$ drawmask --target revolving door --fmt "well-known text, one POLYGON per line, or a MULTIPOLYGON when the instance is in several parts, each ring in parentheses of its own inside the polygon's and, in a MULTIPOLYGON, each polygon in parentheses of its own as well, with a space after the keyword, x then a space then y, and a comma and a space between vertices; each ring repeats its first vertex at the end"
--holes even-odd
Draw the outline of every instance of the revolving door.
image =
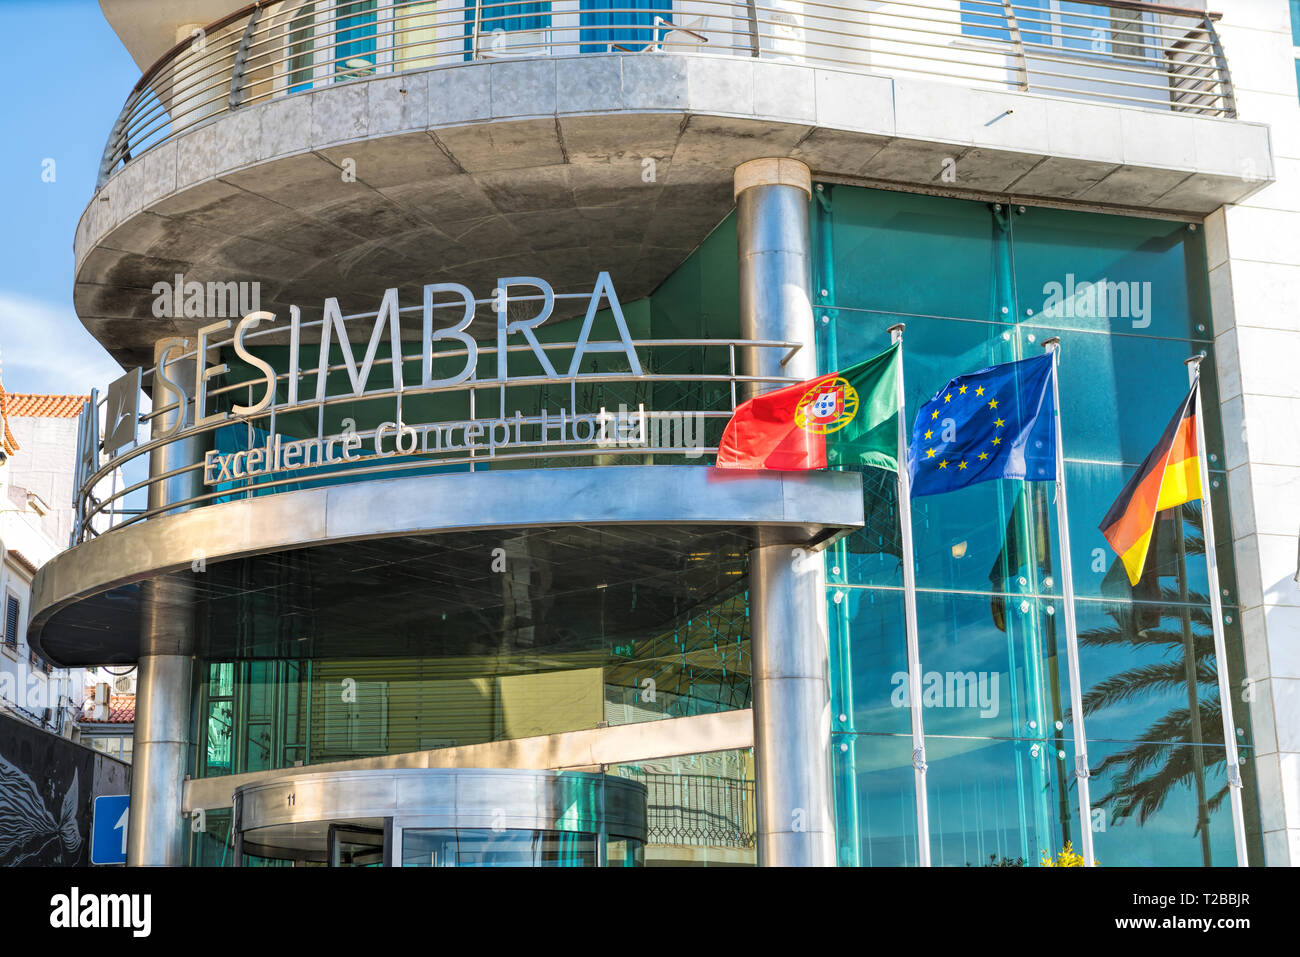
POLYGON ((236 865, 355 866, 535 866, 542 867, 641 866, 646 832, 647 799, 645 785, 611 775, 583 772, 498 769, 423 769, 415 768, 301 774, 245 785, 235 791, 234 845, 236 865))

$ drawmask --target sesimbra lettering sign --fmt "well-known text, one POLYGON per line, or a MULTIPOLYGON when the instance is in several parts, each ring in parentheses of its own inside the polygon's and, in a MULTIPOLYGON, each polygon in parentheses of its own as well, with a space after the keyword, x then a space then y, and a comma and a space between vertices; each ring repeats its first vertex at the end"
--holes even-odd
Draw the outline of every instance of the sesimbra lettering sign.
MULTIPOLYGON (((337 339, 352 390, 341 395, 364 397, 381 340, 387 330, 392 356, 402 355, 398 292, 394 287, 384 293, 362 361, 358 365, 337 298, 325 299, 318 355, 315 396, 307 398, 299 396, 301 325, 300 309, 290 306, 290 337, 287 402, 280 408, 291 408, 305 401, 320 403, 335 397, 326 395, 330 348, 337 339)), ((468 287, 458 283, 438 283, 423 286, 422 389, 451 386, 473 379, 478 363, 478 341, 467 331, 476 316, 477 302, 468 287), (461 367, 448 377, 434 376, 434 355, 438 343, 458 342, 465 349, 461 367), (435 296, 448 293, 460 300, 461 319, 449 328, 434 329, 435 296)), ((492 300, 497 319, 495 382, 506 383, 509 379, 507 347, 512 336, 521 335, 549 379, 560 378, 534 331, 553 314, 556 296, 551 285, 536 276, 499 278, 492 300), (532 287, 540 293, 541 306, 536 316, 508 321, 507 310, 511 288, 532 287)), ((601 272, 593 289, 566 377, 577 376, 584 355, 594 352, 623 352, 629 362, 629 376, 641 376, 641 366, 609 273, 601 272), (608 302, 617 330, 619 342, 590 342, 594 321, 603 300, 608 302)), ((206 366, 206 354, 215 337, 231 329, 232 320, 227 319, 199 328, 197 338, 193 428, 213 424, 231 416, 226 411, 207 412, 209 380, 228 371, 227 363, 206 366)), ((274 314, 258 310, 235 323, 232 344, 237 357, 260 371, 264 385, 261 397, 251 405, 233 405, 233 416, 256 416, 270 408, 279 374, 270 363, 248 351, 245 337, 263 321, 275 321, 274 314)), ((178 339, 159 358, 158 377, 163 389, 162 405, 189 398, 183 387, 168 375, 171 353, 184 347, 178 339)), ((402 363, 391 362, 392 392, 405 391, 402 363)), ((174 434, 186 426, 179 420, 170 432, 174 434)))
MULTIPOLYGON (((237 321, 226 319, 199 328, 190 359, 186 339, 169 340, 161 350, 155 377, 155 409, 178 402, 193 411, 152 436, 166 441, 196 429, 352 399, 396 399, 394 418, 359 434, 352 419, 343 419, 343 432, 305 437, 263 433, 251 448, 206 453, 203 464, 204 485, 236 482, 260 475, 355 461, 358 457, 457 454, 494 456, 508 445, 521 454, 552 445, 641 448, 670 443, 693 458, 703 453, 703 424, 699 413, 653 413, 641 406, 580 413, 576 408, 542 409, 531 415, 502 408, 491 417, 428 423, 402 422, 402 394, 500 385, 503 399, 509 384, 575 383, 586 355, 612 352, 625 358, 626 371, 600 373, 600 377, 643 377, 642 366, 609 272, 600 272, 590 293, 560 297, 546 280, 529 276, 499 277, 489 299, 477 300, 468 286, 453 282, 426 284, 420 306, 400 306, 397 288, 385 290, 367 337, 354 342, 347 332, 372 314, 345 317, 337 298, 324 299, 315 354, 313 366, 304 367, 303 324, 299 307, 289 307, 287 368, 282 370, 251 350, 249 341, 269 332, 262 324, 276 322, 274 313, 255 310, 237 321), (553 314, 557 298, 587 299, 585 314, 575 342, 550 345, 573 350, 567 369, 557 370, 536 332, 553 314), (212 380, 230 371, 227 363, 207 364, 213 346, 227 346, 257 374, 238 388, 246 403, 212 410, 212 380), (387 337, 390 356, 403 356, 401 314, 419 311, 422 319, 419 380, 406 382, 402 362, 388 362, 388 373, 373 374, 380 346, 387 337), (489 304, 496 315, 495 376, 486 379, 479 373, 480 342, 469 332, 480 304, 489 304), (512 376, 509 358, 530 352, 543 375, 512 376), (332 353, 348 376, 343 389, 329 392, 332 353), (315 374, 311 394, 300 392, 302 376, 315 374), (454 316, 452 325, 437 326, 435 313, 454 316), (608 310, 607 329, 595 328, 602 309, 608 310), (179 375, 182 362, 195 362, 192 375, 179 375), (531 315, 510 318, 510 304, 531 315), (279 382, 287 383, 283 401, 276 401, 279 382), (195 383, 191 396, 181 380, 195 383)), ((141 372, 135 369, 109 387, 103 450, 111 460, 136 442, 141 372)), ((94 420, 85 421, 82 449, 98 448, 94 420)), ((83 461, 83 480, 97 468, 93 460, 83 461)))

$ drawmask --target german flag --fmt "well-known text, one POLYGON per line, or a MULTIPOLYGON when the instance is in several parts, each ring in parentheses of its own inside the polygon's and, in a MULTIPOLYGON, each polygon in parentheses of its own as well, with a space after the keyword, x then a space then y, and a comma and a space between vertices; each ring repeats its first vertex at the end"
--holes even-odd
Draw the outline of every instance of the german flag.
POLYGON ((1099 526, 1104 536, 1124 564, 1131 584, 1136 586, 1141 580, 1158 511, 1200 499, 1202 495, 1196 421, 1198 381, 1191 389, 1165 430, 1160 440, 1118 496, 1099 526))

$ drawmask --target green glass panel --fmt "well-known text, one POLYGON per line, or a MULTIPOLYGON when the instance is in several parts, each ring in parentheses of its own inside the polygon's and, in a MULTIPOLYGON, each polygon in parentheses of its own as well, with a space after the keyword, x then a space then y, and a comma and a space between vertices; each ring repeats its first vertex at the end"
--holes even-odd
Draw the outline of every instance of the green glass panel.
POLYGON ((607 842, 607 854, 608 866, 615 867, 639 867, 644 865, 644 843, 636 840, 624 838, 610 838, 607 842))
POLYGON ((875 733, 890 732, 903 734, 911 731, 908 708, 897 706, 897 674, 906 674, 907 659, 903 620, 903 598, 901 590, 885 589, 832 588, 828 616, 834 667, 832 686, 832 706, 836 729, 875 733))
POLYGON ((247 714, 250 719, 269 718, 272 712, 274 692, 274 663, 262 661, 254 661, 246 664, 245 692, 247 697, 247 714))
POLYGON ((947 738, 927 736, 926 744, 932 863, 936 866, 1036 866, 1044 851, 1054 856, 1070 836, 1072 793, 1067 790, 1067 753, 1048 742, 1023 740, 1007 741, 984 738, 947 738))
MULTIPOLYGON (((1063 612, 1060 600, 922 592, 917 595, 923 719, 927 733, 962 737, 1013 737, 1043 741, 1069 735, 1063 612)), ((1080 645, 1080 664, 1088 737, 1222 744, 1215 660, 1207 606, 1190 602, 1144 603, 1078 600, 1076 606, 1080 645), (1196 699, 1200 727, 1194 736, 1188 709, 1196 699)), ((837 728, 862 732, 908 733, 910 726, 901 591, 841 587, 832 589, 829 620, 836 676, 832 683, 837 728)), ((1238 744, 1250 744, 1245 696, 1249 693, 1240 660, 1240 625, 1234 608, 1225 612, 1231 687, 1242 691, 1233 702, 1238 744)))
POLYGON ((1025 355, 1032 354, 1046 336, 1061 337, 1060 384, 1063 441, 1067 458, 1139 465, 1153 447, 1190 387, 1184 360, 1205 350, 1202 405, 1205 413, 1205 430, 1211 468, 1222 468, 1222 444, 1213 353, 1208 344, 1131 335, 1071 332, 1058 327, 1019 331, 1024 338, 1025 355))
MULTIPOLYGON (((1230 806, 1227 796, 1226 763, 1222 747, 1130 741, 1094 741, 1089 743, 1094 852, 1102 867, 1235 866, 1236 857, 1230 806)), ((1242 769, 1248 842, 1254 863, 1259 863, 1259 828, 1254 767, 1246 748, 1242 769)))
MULTIPOLYGON (((1115 603, 1100 601, 1077 601, 1080 651, 1080 668, 1088 738, 1223 746, 1223 731, 1217 683, 1217 669, 1208 606, 1194 603, 1115 603)), ((1242 683, 1240 622, 1234 609, 1225 611, 1226 642, 1229 650, 1229 684, 1234 690, 1233 713, 1238 745, 1249 744, 1247 686, 1242 683)))
POLYGON ((234 707, 231 701, 212 701, 209 705, 206 726, 206 759, 203 777, 231 773, 232 769, 232 751, 234 728, 234 707))
POLYGON ((209 669, 209 713, 199 741, 207 762, 196 775, 236 773, 441 748, 748 708, 751 701, 750 637, 744 549, 738 541, 707 542, 682 565, 683 542, 638 534, 601 547, 629 546, 627 568, 584 565, 582 555, 592 544, 561 533, 531 532, 489 543, 438 539, 444 550, 429 551, 414 541, 408 554, 395 542, 340 546, 331 565, 323 549, 314 550, 312 567, 300 567, 304 554, 222 564, 209 569, 204 653, 241 654, 250 658, 209 669), (397 613, 376 630, 374 612, 380 594, 390 595, 397 613), (502 546, 505 575, 488 552, 502 546), (312 659, 280 658, 287 652, 312 659))
POLYGON ((911 738, 903 735, 873 734, 833 734, 832 739, 832 767, 837 783, 836 796, 838 859, 841 864, 882 867, 915 866, 918 862, 918 850, 911 738))
POLYGON ((1001 313, 993 295, 999 260, 994 245, 1003 241, 1003 231, 986 203, 951 200, 912 194, 836 187, 833 192, 832 232, 835 286, 823 300, 836 308, 854 308, 889 313, 985 319, 1015 320, 1001 313))
MULTIPOLYGON (((1126 573, 1097 524, 1137 467, 1085 462, 1067 462, 1066 474, 1069 500, 1075 591, 1080 598, 1104 598, 1112 600, 1160 600, 1186 592, 1208 602, 1208 566, 1205 560, 1200 501, 1159 513, 1143 579, 1138 587, 1131 586, 1126 573)), ((1213 472, 1211 477, 1211 499, 1214 511, 1220 596, 1226 606, 1237 602, 1228 499, 1222 473, 1213 472)), ((1050 514, 1053 559, 1058 553, 1054 507, 1050 514)))
POLYGON ((229 697, 233 694, 234 682, 234 665, 229 662, 214 662, 209 665, 210 696, 215 698, 220 697, 229 697))
POLYGON ((1169 338, 1208 340, 1212 338, 1203 232, 1194 224, 1040 208, 1029 208, 1013 216, 1013 242, 1018 321, 1088 330, 1107 334, 1130 333, 1169 338))
POLYGON ((228 809, 208 809, 205 813, 204 830, 198 832, 186 827, 186 836, 190 866, 203 867, 217 867, 234 866, 233 856, 230 846, 230 828, 232 812, 228 809))
POLYGON ((548 831, 471 829, 467 828, 431 829, 406 828, 402 832, 402 864, 407 867, 450 866, 463 867, 596 867, 596 835, 548 831))
MULTIPOLYGON (((927 733, 960 736, 1042 738, 1045 729, 1063 716, 1058 677, 1056 609, 1052 603, 1035 598, 1018 598, 1009 604, 1003 597, 924 592, 917 595, 923 719, 927 733)), ((846 617, 850 642, 838 665, 848 664, 853 680, 847 685, 837 680, 836 716, 852 714, 852 731, 906 733, 911 727, 901 594, 898 590, 833 588, 829 622, 837 648, 846 617)))

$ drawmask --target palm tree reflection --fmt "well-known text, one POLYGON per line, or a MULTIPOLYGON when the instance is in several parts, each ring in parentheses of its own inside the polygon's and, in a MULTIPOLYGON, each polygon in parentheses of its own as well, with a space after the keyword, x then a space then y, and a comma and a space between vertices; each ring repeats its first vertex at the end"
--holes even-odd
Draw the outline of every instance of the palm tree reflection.
POLYGON ((1078 640, 1085 649, 1163 650, 1165 660, 1134 666, 1111 675, 1091 686, 1082 697, 1085 717, 1126 702, 1182 691, 1188 703, 1160 716, 1138 736, 1137 742, 1104 758, 1090 769, 1092 776, 1108 776, 1108 790, 1093 801, 1095 806, 1108 808, 1111 824, 1135 816, 1140 825, 1157 813, 1177 789, 1189 785, 1196 793, 1197 817, 1193 832, 1200 838, 1203 864, 1211 866, 1209 818, 1229 794, 1226 783, 1211 796, 1206 789, 1207 770, 1226 782, 1226 763, 1208 595, 1188 590, 1187 578, 1188 557, 1204 555, 1199 501, 1159 514, 1144 578, 1131 587, 1117 558, 1102 584, 1103 593, 1121 599, 1106 610, 1113 623, 1081 633, 1078 640), (1175 577, 1176 586, 1162 585, 1161 578, 1175 577))

